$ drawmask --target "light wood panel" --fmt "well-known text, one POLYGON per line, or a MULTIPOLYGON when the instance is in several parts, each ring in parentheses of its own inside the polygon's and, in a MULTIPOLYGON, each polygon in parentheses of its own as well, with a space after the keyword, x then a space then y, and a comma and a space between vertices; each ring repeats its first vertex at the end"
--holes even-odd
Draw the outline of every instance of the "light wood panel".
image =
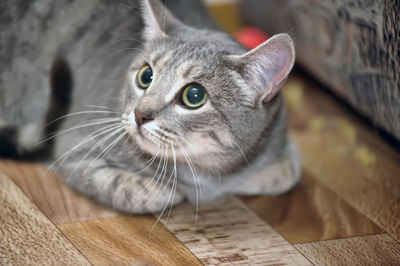
POLYGON ((72 245, 50 221, 37 209, 23 193, 4 173, 0 171, 0 201, 1 205, 0 210, 0 265, 67 265, 90 265, 83 255, 72 245))
POLYGON ((347 203, 317 181, 311 175, 307 170, 304 170, 301 182, 290 192, 280 196, 266 196, 244 197, 242 199, 248 206, 287 240, 291 243, 297 243, 308 242, 331 239, 380 233, 384 231, 359 213, 347 203))
POLYGON ((348 238, 344 239, 321 241, 312 243, 296 244, 295 247, 315 265, 357 265, 361 266, 370 265, 400 265, 400 244, 386 234, 381 234, 379 235, 374 235, 348 238))
POLYGON ((18 163, 10 161, 0 161, 0 169, 4 171, 24 192, 28 197, 53 223, 60 224, 76 222, 116 216, 118 213, 100 205, 92 200, 75 192, 64 184, 59 177, 50 171, 45 176, 43 175, 47 168, 39 164, 27 163, 18 163))
POLYGON ((119 217, 111 218, 92 221, 61 225, 60 227, 63 232, 90 261, 96 265, 111 264, 158 265, 201 265, 201 263, 191 254, 189 250, 178 241, 171 233, 167 231, 163 225, 159 224, 153 227, 155 220, 152 216, 138 216, 124 217, 119 217))
POLYGON ((317 180, 325 185, 348 203, 398 240, 400 239, 400 154, 365 126, 355 117, 328 95, 310 83, 306 83, 298 78, 294 77, 285 89, 285 96, 289 104, 290 123, 293 135, 298 144, 302 159, 304 168, 310 172, 317 180))
POLYGON ((190 249, 195 256, 199 258, 201 262, 207 265, 230 265, 234 264, 253 265, 257 264, 266 265, 310 265, 310 262, 306 260, 303 256, 261 219, 246 207, 241 201, 234 197, 229 197, 219 201, 200 207, 197 217, 197 224, 195 220, 196 214, 196 208, 187 204, 180 205, 173 211, 168 221, 163 220, 167 228, 190 249))

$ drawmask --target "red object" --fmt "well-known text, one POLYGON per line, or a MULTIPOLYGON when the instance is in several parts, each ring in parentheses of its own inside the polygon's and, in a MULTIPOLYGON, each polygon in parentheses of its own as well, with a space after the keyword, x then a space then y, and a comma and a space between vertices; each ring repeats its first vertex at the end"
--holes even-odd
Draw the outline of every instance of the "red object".
POLYGON ((256 47, 268 39, 269 37, 266 33, 257 28, 253 27, 245 27, 236 34, 236 38, 238 42, 250 49, 252 49, 256 47))

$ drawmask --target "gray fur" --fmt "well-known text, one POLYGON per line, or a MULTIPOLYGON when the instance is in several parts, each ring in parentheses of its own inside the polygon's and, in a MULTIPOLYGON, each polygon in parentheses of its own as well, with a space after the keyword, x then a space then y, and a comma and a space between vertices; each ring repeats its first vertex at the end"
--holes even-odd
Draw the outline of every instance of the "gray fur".
MULTIPOLYGON (((117 111, 108 113, 109 109, 98 108, 96 113, 73 116, 64 124, 67 130, 80 122, 87 122, 93 125, 80 128, 59 136, 56 145, 56 162, 51 165, 59 170, 67 183, 79 191, 119 210, 135 213, 164 211, 168 207, 187 199, 192 203, 208 201, 226 194, 277 194, 285 192, 296 184, 300 176, 300 165, 296 150, 287 135, 285 108, 279 90, 294 62, 282 61, 287 66, 281 77, 279 59, 271 56, 258 62, 245 49, 226 34, 215 29, 210 19, 201 11, 202 19, 196 19, 188 26, 178 20, 156 0, 141 1, 144 25, 142 41, 134 46, 135 50, 134 56, 124 56, 96 58, 95 62, 102 62, 106 67, 100 68, 95 64, 90 64, 85 76, 78 75, 78 85, 73 100, 73 111, 80 111, 85 104, 105 106, 117 111), (188 110, 181 106, 179 99, 181 88, 193 82, 199 83, 207 90, 208 98, 204 106, 196 110, 188 110), (137 71, 146 63, 150 64, 155 74, 151 86, 145 91, 138 88, 136 82, 137 71), (140 134, 132 116, 134 108, 145 111, 155 120, 142 125, 140 134), (101 120, 88 122, 92 118, 111 118, 108 124, 101 120), (105 135, 89 138, 103 129, 105 135), (77 144, 86 137, 87 142, 77 144), (268 79, 276 76, 276 80, 268 79)), ((280 35, 254 53, 269 54, 262 50, 275 49, 273 55, 280 54, 276 46, 285 43, 292 47, 291 39, 286 35, 280 35)), ((181 12, 180 5, 172 1, 172 11, 181 21, 186 22, 190 7, 184 4, 185 12, 181 12)), ((72 51, 66 55, 74 62, 81 59, 72 51)), ((72 63, 73 69, 79 72, 79 64, 72 63)))

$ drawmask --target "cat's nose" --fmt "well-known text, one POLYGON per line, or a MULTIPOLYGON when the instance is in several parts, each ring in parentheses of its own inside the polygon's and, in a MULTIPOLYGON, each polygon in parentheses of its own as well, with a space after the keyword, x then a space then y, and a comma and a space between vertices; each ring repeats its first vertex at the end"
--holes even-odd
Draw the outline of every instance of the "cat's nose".
POLYGON ((150 113, 148 112, 141 111, 136 109, 134 109, 135 119, 136 122, 139 127, 145 123, 150 121, 153 120, 150 113))

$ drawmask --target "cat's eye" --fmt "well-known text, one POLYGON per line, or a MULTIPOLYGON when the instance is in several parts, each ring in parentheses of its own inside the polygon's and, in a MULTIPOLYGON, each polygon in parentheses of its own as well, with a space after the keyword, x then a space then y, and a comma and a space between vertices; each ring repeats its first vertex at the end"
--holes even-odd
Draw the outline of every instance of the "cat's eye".
POLYGON ((184 89, 181 97, 181 101, 183 105, 189 108, 194 109, 201 107, 206 101, 207 97, 207 95, 206 91, 201 85, 197 84, 193 84, 188 86, 184 89))
POLYGON ((141 89, 145 89, 149 87, 153 79, 153 72, 150 66, 146 64, 146 65, 143 66, 138 73, 137 77, 137 81, 138 85, 141 89))

